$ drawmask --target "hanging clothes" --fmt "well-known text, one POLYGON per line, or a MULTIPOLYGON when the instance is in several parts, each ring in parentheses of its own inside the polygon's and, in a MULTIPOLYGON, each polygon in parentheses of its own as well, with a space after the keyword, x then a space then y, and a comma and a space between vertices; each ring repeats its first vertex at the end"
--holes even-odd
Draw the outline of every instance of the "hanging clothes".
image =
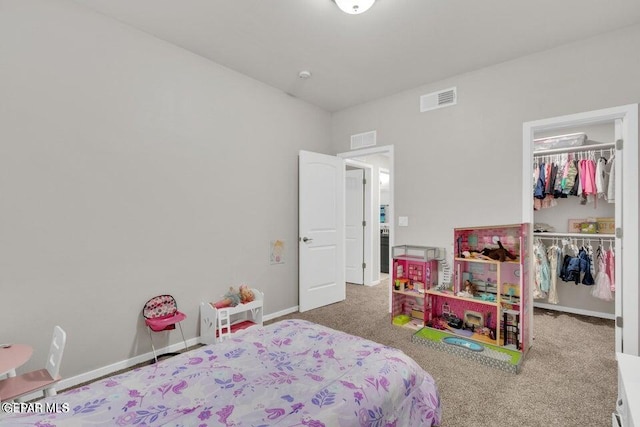
POLYGON ((591 286, 595 284, 595 280, 592 274, 592 267, 593 262, 592 258, 584 246, 579 252, 578 257, 580 260, 580 268, 582 275, 581 283, 585 285, 591 286))
POLYGON ((572 257, 576 257, 578 254, 579 249, 578 248, 576 244, 572 240, 568 239, 563 239, 562 242, 563 246, 562 247, 562 255, 563 257, 567 255, 571 256, 572 257))
POLYGON ((544 162, 540 163, 538 177, 536 185, 534 192, 534 197, 538 199, 544 199, 545 195, 546 179, 546 166, 544 162))
POLYGON ((595 283, 594 279, 591 273, 591 261, 585 249, 580 247, 577 257, 573 257, 569 255, 564 255, 563 262, 563 266, 560 277, 564 282, 574 282, 576 285, 580 283, 590 286, 595 283))
POLYGON ((611 291, 615 291, 615 261, 614 250, 610 247, 606 252, 606 273, 609 278, 611 291))
POLYGON ((580 280, 580 266, 579 261, 577 257, 572 257, 568 255, 564 255, 562 267, 560 277, 563 281, 568 282, 575 282, 575 284, 578 284, 580 280))
POLYGON ((611 292, 611 283, 606 272, 607 268, 606 253, 601 247, 598 247, 596 253, 598 265, 598 272, 596 276, 595 283, 591 293, 595 297, 606 301, 610 301, 614 298, 611 292))
POLYGON ((540 239, 536 239, 533 246, 534 262, 534 282, 533 295, 534 299, 546 298, 550 286, 551 274, 547 258, 546 249, 544 245, 540 239))
POLYGON ((568 168, 567 164, 568 154, 563 154, 558 157, 559 161, 556 168, 557 172, 555 182, 554 190, 553 192, 554 198, 566 198, 567 196, 563 193, 566 183, 566 176, 568 168))
POLYGON ((571 192, 576 182, 578 177, 578 172, 574 160, 573 156, 569 156, 566 167, 567 171, 566 184, 562 192, 566 195, 571 195, 571 192))
MULTIPOLYGON (((559 198, 577 197, 569 201, 571 205, 593 203, 595 211, 580 213, 572 207, 563 208, 560 217, 575 218, 592 218, 610 215, 610 206, 600 213, 597 199, 605 200, 609 203, 615 203, 615 149, 612 144, 594 144, 594 147, 575 148, 571 147, 563 153, 534 153, 532 192, 535 211, 556 206, 559 198)), ((578 237, 583 241, 579 247, 575 239, 567 238, 562 240, 537 233, 541 238, 533 241, 534 278, 533 293, 535 299, 546 298, 546 302, 553 304, 560 304, 559 287, 566 286, 562 291, 562 305, 572 306, 571 295, 575 295, 566 285, 558 284, 558 278, 563 281, 592 287, 589 292, 593 297, 606 301, 612 301, 615 290, 615 254, 610 245, 607 251, 600 238, 600 245, 592 245, 597 237, 586 235, 578 237)), ((547 217, 541 214, 540 218, 543 222, 547 217)), ((569 206, 568 202, 559 202, 564 206, 569 206)), ((574 229, 567 234, 573 235, 574 229)))
POLYGON ((545 193, 549 195, 553 195, 554 193, 555 184, 557 175, 557 171, 558 167, 556 163, 552 162, 552 163, 548 164, 547 171, 547 180, 545 193))
POLYGON ((552 207, 557 205, 556 198, 567 198, 570 194, 581 198, 581 204, 585 205, 592 200, 596 203, 597 198, 604 198, 614 204, 615 194, 614 178, 612 181, 613 165, 613 155, 610 161, 603 156, 597 159, 594 150, 576 155, 569 153, 565 153, 557 155, 542 155, 533 163, 533 184, 534 210, 552 207))
POLYGON ((547 258, 549 262, 550 272, 550 284, 547 301, 552 304, 559 304, 559 299, 557 291, 557 285, 559 257, 561 252, 559 247, 554 243, 547 250, 547 258))
POLYGON ((581 204, 585 205, 588 202, 589 196, 593 196, 597 194, 595 182, 596 176, 595 168, 595 163, 593 159, 583 159, 579 161, 580 173, 580 188, 579 195, 582 197, 581 204))
POLYGON ((596 168, 595 181, 597 198, 602 198, 604 199, 608 190, 608 183, 605 178, 605 171, 607 163, 607 159, 603 157, 600 157, 597 162, 596 168))
POLYGON ((574 182, 569 192, 569 195, 578 196, 579 196, 580 186, 580 172, 579 168, 578 161, 574 159, 571 163, 569 173, 574 175, 574 182))
POLYGON ((594 253, 593 248, 590 241, 587 241, 587 244, 582 246, 584 247, 590 262, 590 271, 591 277, 595 277, 596 275, 596 271, 594 259, 594 253))
POLYGON ((605 170, 605 176, 609 175, 608 176, 607 181, 607 187, 606 200, 610 203, 615 203, 615 166, 614 168, 615 160, 615 155, 612 156, 607 163, 605 170))

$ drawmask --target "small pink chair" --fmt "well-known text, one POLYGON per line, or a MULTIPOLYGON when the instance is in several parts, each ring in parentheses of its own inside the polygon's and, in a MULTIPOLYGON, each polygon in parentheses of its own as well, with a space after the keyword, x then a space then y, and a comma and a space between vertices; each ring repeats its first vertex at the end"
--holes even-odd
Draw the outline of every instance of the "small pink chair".
POLYGON ((180 322, 186 318, 185 314, 179 311, 174 297, 170 295, 160 295, 150 299, 145 304, 142 313, 149 331, 154 357, 156 364, 158 360, 152 336, 152 332, 158 332, 175 329, 175 325, 178 324, 185 346, 187 350, 187 345, 180 322))

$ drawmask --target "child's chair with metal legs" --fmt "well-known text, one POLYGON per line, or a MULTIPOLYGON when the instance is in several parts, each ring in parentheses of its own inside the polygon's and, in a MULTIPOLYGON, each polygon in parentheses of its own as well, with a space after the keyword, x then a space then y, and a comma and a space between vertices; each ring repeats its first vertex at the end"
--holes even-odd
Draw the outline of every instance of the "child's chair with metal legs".
POLYGON ((176 324, 179 326, 183 341, 185 345, 185 349, 187 349, 187 345, 180 322, 186 318, 185 314, 179 311, 174 297, 170 295, 160 295, 150 299, 145 304, 142 313, 149 331, 155 362, 157 362, 158 358, 155 347, 153 343, 152 332, 157 332, 175 329, 176 324))

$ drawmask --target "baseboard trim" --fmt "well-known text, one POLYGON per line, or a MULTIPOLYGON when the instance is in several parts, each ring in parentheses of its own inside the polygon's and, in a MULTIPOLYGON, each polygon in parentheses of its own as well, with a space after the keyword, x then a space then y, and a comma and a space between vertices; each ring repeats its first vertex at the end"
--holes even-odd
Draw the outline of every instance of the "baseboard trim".
MULTIPOLYGON (((99 378, 107 376, 124 369, 130 368, 139 364, 153 359, 153 352, 149 352, 127 359, 65 379, 61 380, 55 389, 60 391, 78 386, 80 384, 93 381, 99 378)), ((299 306, 294 306, 289 308, 273 313, 264 316, 263 320, 266 321, 272 320, 285 315, 298 312, 299 306)), ((157 350, 157 355, 179 351, 184 349, 184 343, 179 342, 157 350)), ((187 346, 190 347, 200 344, 199 337, 195 337, 187 340, 187 346)), ((33 395, 23 396, 25 401, 37 398, 42 394, 34 393, 33 395)))
POLYGON ((541 308, 553 311, 567 312, 569 313, 587 316, 615 320, 615 314, 600 312, 558 305, 550 304, 546 303, 534 302, 534 307, 541 308))
POLYGON ((263 321, 267 321, 272 320, 279 317, 294 313, 299 311, 299 306, 296 305, 287 309, 282 310, 278 312, 273 313, 266 315, 263 317, 263 321))
MULTIPOLYGON (((61 390, 79 385, 86 382, 92 381, 98 378, 112 374, 120 370, 130 368, 138 364, 148 361, 150 362, 154 357, 153 352, 150 352, 139 355, 90 371, 65 379, 61 380, 57 389, 61 390)), ((184 342, 179 342, 156 350, 158 355, 180 351, 184 349, 184 342)), ((186 340, 188 348, 199 344, 199 337, 186 340)))

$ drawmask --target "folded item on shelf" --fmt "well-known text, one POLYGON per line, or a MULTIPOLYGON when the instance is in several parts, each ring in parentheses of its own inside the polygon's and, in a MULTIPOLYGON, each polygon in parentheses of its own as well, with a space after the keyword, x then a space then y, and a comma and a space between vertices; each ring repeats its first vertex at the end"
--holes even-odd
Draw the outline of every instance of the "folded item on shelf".
POLYGON ((534 223, 533 227, 533 231, 536 232, 554 232, 555 228, 552 226, 548 224, 544 223, 534 223))
POLYGON ((534 139, 534 151, 540 151, 561 148, 566 148, 585 145, 588 136, 584 133, 574 133, 570 134, 534 139))

